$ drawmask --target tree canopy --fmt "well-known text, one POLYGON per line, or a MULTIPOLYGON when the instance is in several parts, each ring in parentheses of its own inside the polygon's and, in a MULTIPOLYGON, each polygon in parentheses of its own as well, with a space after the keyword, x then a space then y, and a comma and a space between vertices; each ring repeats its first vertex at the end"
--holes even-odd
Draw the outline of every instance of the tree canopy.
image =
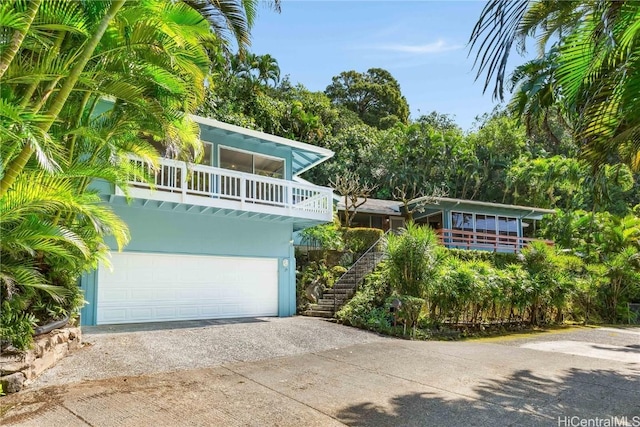
POLYGON ((406 124, 409 116, 409 109, 406 99, 401 92, 399 82, 387 71, 380 68, 372 68, 363 73, 352 71, 345 71, 332 78, 332 83, 326 88, 325 93, 335 105, 342 106, 356 113, 365 124, 381 129, 386 129, 398 122, 406 124))
MULTIPOLYGON (((519 115, 524 116, 527 122, 535 121, 547 128, 548 115, 550 111, 559 116, 571 130, 580 148, 580 155, 596 169, 603 165, 623 161, 636 171, 640 169, 640 100, 637 95, 640 88, 640 25, 640 3, 633 1, 574 1, 568 2, 490 0, 485 6, 471 35, 471 50, 476 52, 477 77, 485 76, 485 90, 493 85, 493 97, 504 99, 507 78, 507 59, 517 45, 521 51, 529 38, 536 37, 539 57, 518 68, 513 74, 512 83, 516 89, 512 103, 519 115)), ((553 131, 548 134, 553 139, 553 131)))

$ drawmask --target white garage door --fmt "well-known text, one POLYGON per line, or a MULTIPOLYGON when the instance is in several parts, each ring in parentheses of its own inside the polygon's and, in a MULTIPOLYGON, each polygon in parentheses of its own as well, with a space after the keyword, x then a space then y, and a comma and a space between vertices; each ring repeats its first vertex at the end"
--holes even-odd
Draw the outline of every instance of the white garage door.
POLYGON ((270 258, 251 258, 139 253, 112 253, 112 271, 101 265, 98 274, 97 311, 97 324, 106 324, 223 318, 266 316, 276 316, 278 312, 278 260, 270 258))

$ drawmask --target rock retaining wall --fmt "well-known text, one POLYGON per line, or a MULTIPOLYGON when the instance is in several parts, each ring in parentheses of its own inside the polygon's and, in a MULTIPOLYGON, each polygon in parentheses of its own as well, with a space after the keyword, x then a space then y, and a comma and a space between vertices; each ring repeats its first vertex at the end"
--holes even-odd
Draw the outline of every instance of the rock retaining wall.
POLYGON ((70 327, 55 330, 34 338, 33 348, 25 352, 11 349, 4 350, 0 356, 0 382, 4 393, 14 393, 22 389, 26 381, 33 380, 64 357, 71 351, 80 347, 81 343, 81 330, 77 327, 70 327))

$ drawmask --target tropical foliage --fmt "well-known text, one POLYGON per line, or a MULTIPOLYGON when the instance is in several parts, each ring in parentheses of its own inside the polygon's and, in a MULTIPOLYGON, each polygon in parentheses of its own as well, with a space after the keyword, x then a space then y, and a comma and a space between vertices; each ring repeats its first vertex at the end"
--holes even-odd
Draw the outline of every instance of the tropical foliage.
POLYGON ((1 338, 3 345, 10 343, 21 348, 29 346, 34 325, 75 315, 83 300, 77 284, 80 275, 107 260, 108 247, 104 240, 108 235, 114 238, 118 249, 128 242, 128 230, 90 186, 98 181, 110 186, 121 184, 130 175, 144 173, 131 167, 127 157, 133 154, 155 162, 161 150, 186 158, 198 157, 202 151, 198 138, 198 129, 188 116, 204 99, 205 81, 210 69, 209 51, 226 48, 230 38, 224 32, 229 29, 240 45, 245 46, 257 1, 192 2, 138 1, 117 0, 98 2, 17 0, 5 2, 0 7, 0 159, 0 207, 2 239, 1 244, 0 295, 3 301, 1 338))
MULTIPOLYGON (((305 177, 323 186, 339 175, 352 174, 376 187, 374 197, 385 198, 439 192, 455 197, 562 209, 542 230, 573 256, 568 258, 539 247, 522 261, 460 260, 456 257, 432 258, 441 251, 425 251, 417 230, 390 242, 390 250, 417 260, 419 253, 426 254, 428 269, 422 260, 409 267, 391 263, 363 289, 373 324, 391 326, 386 305, 392 288, 404 297, 422 298, 431 322, 450 322, 455 318, 477 323, 492 319, 544 322, 558 319, 560 315, 616 321, 624 320, 624 302, 637 299, 637 207, 640 203, 638 116, 638 18, 640 7, 636 2, 561 2, 493 0, 488 3, 472 35, 479 75, 486 75, 486 88, 496 81, 495 97, 503 97, 506 88, 515 90, 509 106, 479 117, 474 128, 464 133, 449 115, 433 112, 412 120, 398 81, 387 70, 345 71, 334 77, 323 92, 313 92, 283 76, 274 56, 248 52, 249 34, 259 3, 254 0, 189 0, 168 2, 159 0, 113 0, 99 2, 12 0, 0 4, 0 189, 2 340, 27 347, 33 326, 74 313, 82 301, 76 285, 79 275, 106 260, 108 235, 120 246, 127 243, 128 232, 95 192, 96 187, 112 189, 134 174, 144 179, 146 172, 133 168, 127 158, 133 154, 154 163, 159 153, 194 161, 202 154, 197 129, 188 114, 195 113, 328 148, 337 154, 330 160, 306 173, 305 177), (540 56, 507 74, 506 61, 514 45, 522 45, 532 35, 538 36, 540 56), (547 272, 553 264, 561 277, 547 272)), ((342 249, 340 236, 329 226, 312 236, 342 249)), ((280 1, 269 3, 278 10, 280 1)))
POLYGON ((437 244, 437 236, 433 230, 428 227, 421 227, 409 222, 402 236, 397 236, 392 233, 387 236, 386 243, 388 278, 393 290, 400 295, 407 295, 418 298, 424 297, 427 293, 427 289, 433 279, 440 255, 437 244))
POLYGON ((589 281, 594 284, 596 297, 591 302, 599 312, 603 319, 614 322, 628 320, 627 302, 640 299, 640 217, 631 214, 624 217, 615 216, 607 212, 598 213, 579 211, 567 213, 561 213, 556 217, 548 219, 543 230, 544 235, 554 239, 568 251, 581 259, 586 264, 589 281))
MULTIPOLYGON (((550 101, 548 92, 540 92, 537 101, 528 95, 515 99, 509 108, 499 109, 479 117, 474 128, 466 133, 457 126, 451 116, 435 112, 407 121, 397 120, 390 126, 366 122, 353 103, 356 98, 341 98, 332 94, 338 81, 341 94, 348 89, 344 79, 352 72, 338 74, 325 92, 311 92, 301 85, 294 85, 285 77, 278 84, 257 81, 245 75, 225 75, 232 85, 255 88, 251 91, 228 91, 223 87, 211 88, 202 112, 213 117, 329 148, 336 153, 333 158, 305 173, 305 178, 317 184, 328 185, 338 176, 355 176, 375 187, 372 197, 391 199, 402 193, 407 197, 439 191, 449 197, 536 206, 562 210, 558 217, 577 210, 611 214, 618 217, 626 217, 640 201, 638 174, 631 166, 613 157, 610 163, 595 168, 588 158, 579 155, 583 142, 576 133, 572 122, 555 100, 550 101)), ((490 304, 490 308, 474 309, 467 302, 456 305, 459 318, 472 319, 496 318, 504 321, 547 322, 556 320, 560 313, 580 319, 622 321, 625 317, 610 314, 619 310, 610 304, 608 312, 599 302, 603 297, 601 290, 612 282, 598 277, 597 270, 604 276, 603 263, 586 260, 576 254, 585 267, 567 272, 576 285, 568 293, 540 291, 538 302, 522 303, 513 298, 514 310, 509 305, 490 304)), ((523 289, 506 292, 514 298, 524 292, 531 297, 531 272, 516 259, 503 260, 501 254, 488 261, 492 269, 482 267, 481 259, 464 259, 460 265, 446 260, 438 272, 450 271, 450 281, 430 281, 443 285, 442 289, 459 280, 468 282, 470 275, 483 283, 485 279, 475 269, 491 275, 495 270, 506 277, 504 287, 514 282, 523 289)), ((515 71, 510 85, 536 85, 547 80, 535 80, 531 70, 547 70, 549 63, 544 61, 515 71)), ((374 312, 374 324, 389 324, 384 296, 374 312)), ((560 240, 557 247, 563 250, 572 248, 572 242, 562 243, 563 237, 549 236, 560 240)), ((635 301, 638 297, 625 290, 625 297, 618 301, 635 301)), ((560 278, 536 276, 536 280, 558 282, 560 278)), ((440 310, 426 298, 429 309, 436 307, 434 316, 439 316, 440 310)), ((330 236, 330 228, 312 231, 330 236)), ((594 230, 586 229, 581 232, 584 238, 594 230)), ((483 291, 468 294, 478 299, 483 291)), ((617 302, 615 307, 623 307, 625 303, 617 302)), ((413 296, 425 298, 425 293, 413 296)))
POLYGON ((389 128, 398 122, 407 123, 409 112, 409 107, 406 100, 401 92, 399 83, 386 69, 372 68, 363 73, 352 71, 343 72, 333 78, 331 84, 326 88, 325 93, 334 104, 343 106, 357 114, 360 119, 366 124, 381 129, 389 128))
POLYGON ((519 255, 444 249, 430 237, 430 232, 411 225, 399 236, 390 237, 387 249, 387 259, 365 282, 354 298, 337 313, 337 318, 348 324, 396 335, 406 335, 406 327, 417 327, 423 331, 413 331, 412 336, 426 337, 442 328, 478 331, 484 328, 498 329, 505 327, 554 324, 570 321, 628 322, 634 316, 627 308, 627 301, 640 298, 639 218, 630 216, 623 220, 607 214, 590 214, 582 213, 568 218, 561 216, 545 230, 549 237, 557 237, 559 244, 570 244, 573 250, 551 247, 542 242, 532 244, 519 255), (587 227, 593 227, 594 232, 589 232, 587 227))
POLYGON ((492 0, 485 6, 471 36, 471 48, 477 52, 476 61, 479 76, 485 75, 485 89, 494 84, 493 96, 500 98, 504 96, 507 73, 507 60, 515 44, 522 49, 529 37, 536 37, 539 58, 529 62, 515 71, 511 82, 517 86, 512 103, 518 113, 528 120, 548 121, 549 114, 557 114, 572 131, 581 147, 581 155, 597 168, 606 163, 623 161, 636 171, 640 165, 640 119, 638 93, 640 78, 638 72, 640 45, 640 28, 637 24, 640 17, 640 4, 634 1, 584 1, 562 2, 492 0))

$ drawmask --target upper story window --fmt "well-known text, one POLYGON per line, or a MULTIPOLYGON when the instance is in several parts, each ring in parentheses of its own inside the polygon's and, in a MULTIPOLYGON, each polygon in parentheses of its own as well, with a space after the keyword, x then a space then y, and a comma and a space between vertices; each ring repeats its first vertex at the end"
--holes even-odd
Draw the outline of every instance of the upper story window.
POLYGON ((283 159, 272 157, 250 152, 227 148, 228 147, 220 147, 219 152, 220 159, 219 162, 220 167, 237 171, 276 178, 280 179, 284 179, 285 171, 285 163, 283 159))

